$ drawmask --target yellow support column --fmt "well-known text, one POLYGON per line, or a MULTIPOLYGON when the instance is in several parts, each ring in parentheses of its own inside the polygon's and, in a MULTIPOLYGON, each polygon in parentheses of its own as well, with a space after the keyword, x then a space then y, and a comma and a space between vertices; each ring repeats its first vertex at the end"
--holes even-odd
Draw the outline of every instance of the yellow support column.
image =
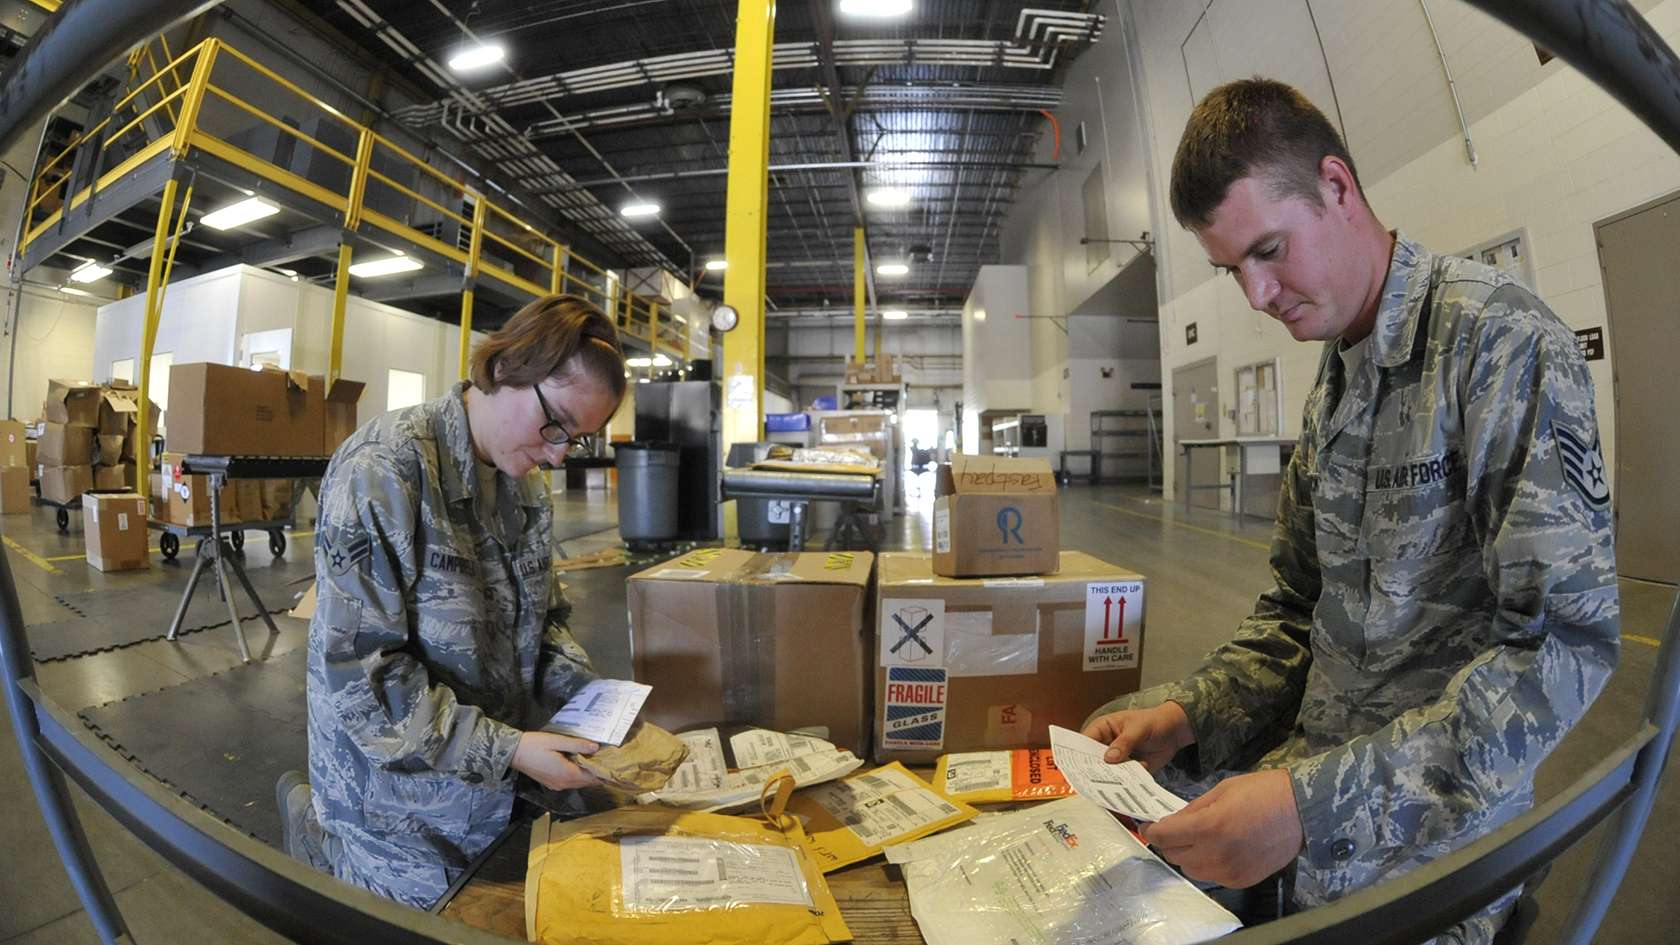
POLYGON ((347 203, 338 257, 334 288, 334 305, 331 313, 329 359, 326 381, 330 385, 341 377, 343 340, 352 249, 350 239, 359 225, 374 146, 374 136, 371 130, 364 128, 360 133, 347 203))
POLYGON ((552 294, 561 294, 565 291, 566 269, 568 263, 569 251, 566 246, 555 244, 553 248, 553 257, 550 290, 552 294))
POLYGON ((137 413, 135 450, 136 458, 136 492, 141 490, 150 472, 150 437, 153 432, 149 429, 150 365, 161 315, 161 298, 163 286, 164 246, 179 182, 172 178, 165 183, 155 227, 153 249, 149 263, 147 293, 141 344, 137 366, 140 407, 137 413))
POLYGON ((739 313, 738 325, 724 336, 723 366, 724 392, 723 441, 726 450, 731 443, 762 440, 762 381, 764 374, 768 177, 772 56, 776 0, 739 0, 731 114, 727 197, 724 301, 739 313))
POLYGON ((474 195, 475 199, 466 275, 466 285, 462 294, 459 352, 459 375, 463 380, 468 376, 471 342, 471 332, 475 284, 479 269, 483 227, 485 222, 486 200, 480 195, 474 195))
POLYGON ((859 226, 854 228, 854 359, 861 364, 866 358, 866 257, 865 234, 863 227, 859 226))
POLYGON ((649 301, 650 351, 656 357, 659 353, 659 311, 657 302, 649 301))

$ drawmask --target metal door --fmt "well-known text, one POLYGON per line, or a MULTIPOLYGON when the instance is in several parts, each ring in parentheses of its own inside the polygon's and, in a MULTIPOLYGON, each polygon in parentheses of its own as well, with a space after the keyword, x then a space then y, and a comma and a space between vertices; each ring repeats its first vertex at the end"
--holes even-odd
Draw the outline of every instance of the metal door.
MULTIPOLYGON (((1174 370, 1172 391, 1174 416, 1174 453, 1178 458, 1176 477, 1181 500, 1185 481, 1183 454, 1176 444, 1183 439, 1208 439, 1219 437, 1219 410, 1217 361, 1210 358, 1174 370)), ((1213 485, 1222 481, 1221 450, 1201 449, 1196 451, 1193 464, 1196 485, 1213 485)), ((1192 495, 1191 505, 1198 507, 1220 509, 1220 492, 1213 490, 1199 490, 1192 495)))
POLYGON ((1614 501, 1618 571, 1624 576, 1668 583, 1680 582, 1680 491, 1672 483, 1673 470, 1680 469, 1680 418, 1674 410, 1674 367, 1680 363, 1680 197, 1672 197, 1597 225, 1596 230, 1609 322, 1607 329, 1612 356, 1615 409, 1614 501))

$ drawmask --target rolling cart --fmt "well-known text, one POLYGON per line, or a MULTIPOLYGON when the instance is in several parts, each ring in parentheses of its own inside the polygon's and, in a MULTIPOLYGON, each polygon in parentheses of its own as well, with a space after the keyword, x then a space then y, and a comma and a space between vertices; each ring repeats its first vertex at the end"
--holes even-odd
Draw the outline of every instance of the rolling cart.
MULTIPOLYGON (((224 530, 231 546, 236 551, 242 551, 245 543, 244 531, 257 530, 266 532, 271 553, 276 556, 283 556, 288 545, 284 530, 296 527, 294 520, 264 520, 229 523, 224 530)), ((147 527, 160 532, 159 549, 166 560, 173 560, 178 556, 182 539, 196 538, 201 543, 212 535, 212 525, 187 526, 169 522, 150 520, 147 527)))

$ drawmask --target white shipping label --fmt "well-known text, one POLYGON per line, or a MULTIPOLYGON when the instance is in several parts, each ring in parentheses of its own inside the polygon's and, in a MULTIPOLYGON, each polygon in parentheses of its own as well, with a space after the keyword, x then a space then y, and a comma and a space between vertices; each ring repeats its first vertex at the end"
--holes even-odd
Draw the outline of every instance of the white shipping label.
POLYGON ((1139 667, 1139 648, 1144 615, 1144 585, 1142 581, 1088 583, 1085 607, 1083 666, 1085 671, 1129 669, 1139 667))
POLYGON ((758 402, 757 392, 754 377, 748 374, 738 374, 727 377, 727 387, 726 406, 733 409, 751 409, 756 407, 758 402))
POLYGON ((807 796, 837 819, 865 845, 873 847, 884 846, 896 839, 960 813, 957 808, 944 798, 900 771, 882 770, 809 789, 807 796))
POLYGON ((882 599, 879 618, 880 666, 943 667, 945 658, 944 639, 944 601, 940 599, 882 599))
POLYGON ((738 769, 754 768, 777 764, 783 764, 806 755, 836 752, 836 746, 824 740, 810 736, 789 734, 763 729, 751 729, 732 736, 729 743, 738 769))
POLYGON ((935 509, 934 518, 935 546, 936 553, 949 553, 951 549, 950 513, 948 508, 935 509))
POLYGON ((688 748, 688 754, 662 790, 682 794, 714 790, 721 786, 727 770, 719 733, 716 727, 697 731, 682 733, 678 735, 688 748))
POLYGON ((561 733, 615 746, 622 743, 651 690, 651 686, 627 680, 597 679, 589 682, 570 699, 550 720, 546 728, 561 733))
POLYGON ((1010 789, 1012 785, 1012 761, 1010 752, 1006 751, 955 753, 946 757, 945 782, 941 787, 947 796, 1002 789, 1010 789))
POLYGON ((118 531, 127 531, 129 527, 129 518, 128 513, 118 513, 118 531))
POLYGON ((732 908, 752 902, 812 907, 813 903, 795 851, 785 847, 701 839, 658 836, 632 836, 619 840, 623 909, 634 912, 667 912, 732 908))

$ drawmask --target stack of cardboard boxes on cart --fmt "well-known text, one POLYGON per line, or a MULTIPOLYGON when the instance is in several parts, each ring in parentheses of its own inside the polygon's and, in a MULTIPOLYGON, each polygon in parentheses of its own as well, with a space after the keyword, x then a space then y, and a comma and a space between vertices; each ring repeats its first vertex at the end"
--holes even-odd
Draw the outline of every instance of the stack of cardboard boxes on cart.
POLYGON ((940 470, 933 553, 834 553, 764 554, 725 548, 702 549, 631 576, 628 597, 636 679, 653 687, 643 715, 675 731, 725 723, 748 723, 782 731, 817 727, 836 745, 879 761, 930 764, 943 753, 1047 746, 1050 724, 1078 729, 1086 715, 1113 696, 1138 690, 1142 672, 1144 577, 1086 554, 1059 549, 1059 503, 1053 473, 1043 460, 959 457, 940 470))
MULTIPOLYGON (((214 363, 177 364, 171 371, 169 428, 159 472, 151 477, 152 518, 185 528, 211 525, 210 476, 185 474, 181 462, 187 455, 302 457, 328 456, 354 431, 363 383, 341 379, 328 386, 323 376, 271 369, 255 370, 214 363)), ((292 480, 229 479, 219 497, 219 517, 224 524, 287 521, 292 517, 292 480)))

